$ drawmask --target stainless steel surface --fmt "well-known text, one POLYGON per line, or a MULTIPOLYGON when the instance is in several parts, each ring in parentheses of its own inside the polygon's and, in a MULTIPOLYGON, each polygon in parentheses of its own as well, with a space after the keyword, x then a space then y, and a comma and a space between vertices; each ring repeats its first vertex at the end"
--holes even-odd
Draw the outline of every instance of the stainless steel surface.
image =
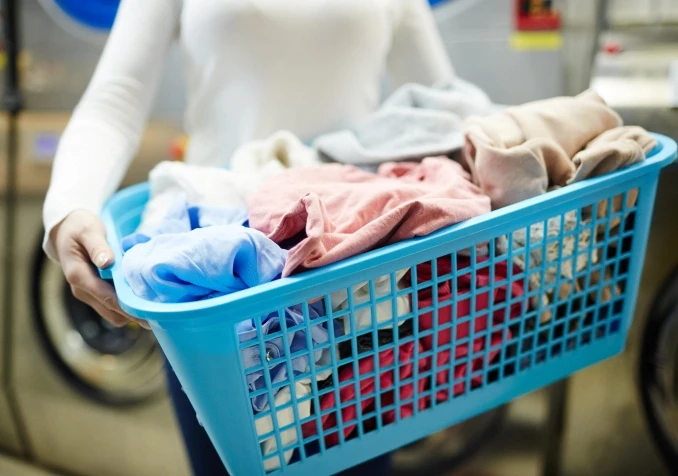
MULTIPOLYGON (((65 381, 40 343, 33 322, 30 287, 31 262, 40 233, 41 200, 25 198, 19 202, 16 259, 17 264, 14 275, 17 285, 16 315, 12 316, 15 324, 13 366, 15 380, 13 384, 34 455, 39 463, 71 473, 89 476, 186 476, 188 472, 181 440, 175 424, 170 404, 167 398, 156 399, 145 403, 125 408, 103 405, 85 397, 65 381)), ((61 277, 55 276, 53 280, 63 282, 61 277)), ((97 378, 95 366, 92 378, 97 378)))
MULTIPOLYGON (((9 395, 5 388, 4 384, 0 384, 0 451, 4 451, 19 455, 23 454, 24 450, 21 444, 14 416, 11 410, 9 395)), ((8 349, 7 342, 10 337, 5 335, 5 326, 9 317, 4 313, 0 313, 0 382, 4 383, 6 376, 4 373, 8 349)), ((4 167, 4 138, 1 134, 2 139, 0 142, 0 167, 4 167)), ((0 200, 0 226, 4 226, 4 209, 0 200)), ((4 302, 3 288, 2 283, 3 276, 0 272, 0 302, 4 302)), ((4 238, 0 233, 0 250, 4 250, 4 238)), ((4 259, 4 253, 0 253, 0 260, 4 259)))
MULTIPOLYGON (((35 462, 67 473, 88 476, 158 475, 185 476, 188 472, 183 447, 169 402, 164 393, 160 354, 149 335, 136 334, 138 338, 112 352, 108 341, 99 342, 103 349, 93 344, 92 322, 72 317, 82 317, 65 297, 65 282, 55 266, 47 265, 36 283, 32 278, 32 265, 40 238, 42 200, 48 184, 55 147, 72 110, 86 87, 102 48, 102 41, 92 41, 66 31, 47 14, 37 0, 22 0, 21 7, 22 54, 20 59, 27 110, 19 118, 18 194, 15 263, 12 276, 15 286, 15 313, 0 318, 12 319, 13 333, 5 338, 12 342, 11 365, 13 379, 10 384, 35 462), (33 285, 40 285, 43 299, 38 313, 34 312, 33 285), (42 316, 48 339, 40 339, 38 316, 42 316), (142 400, 141 404, 122 406, 112 403, 126 400, 142 400), (48 352, 47 341, 54 343, 55 352, 48 352), (100 394, 82 391, 84 387, 96 389, 100 394), (100 399, 99 394, 117 397, 100 399)), ((152 165, 166 158, 170 142, 179 134, 183 101, 177 51, 172 51, 160 85, 159 94, 139 155, 128 175, 126 183, 143 181, 152 165)), ((0 437, 9 432, 0 419, 0 437)), ((0 168, 0 182, 5 183, 4 168, 0 168)), ((0 418, 4 418, 1 399, 0 418)))
MULTIPOLYGON (((94 351, 84 337, 91 322, 79 323, 78 331, 64 300, 65 284, 56 267, 48 265, 40 278, 44 299, 41 310, 47 329, 63 365, 84 382, 104 394, 120 395, 130 399, 161 393, 142 404, 124 407, 103 404, 87 396, 68 381, 38 335, 31 291, 32 263, 41 231, 41 203, 48 184, 54 148, 72 110, 84 90, 97 62, 104 42, 65 32, 43 9, 38 0, 21 0, 22 53, 20 60, 27 110, 20 118, 17 186, 20 198, 17 211, 19 228, 16 232, 15 265, 13 270, 15 313, 0 316, 0 378, 4 378, 2 363, 11 365, 13 380, 9 382, 34 460, 43 465, 86 476, 158 475, 183 476, 188 474, 184 451, 169 402, 164 394, 160 355, 148 335, 134 341, 134 345, 114 355, 94 351), (3 335, 4 322, 12 322, 12 335, 3 335)), ((180 131, 183 102, 178 51, 172 50, 161 83, 150 126, 137 160, 128 175, 127 183, 142 181, 154 163, 166 158, 170 142, 180 131)), ((0 450, 23 455, 7 402, 4 386, 0 391, 0 450)), ((0 162, 0 197, 5 193, 5 166, 0 162)), ((0 158, 4 151, 6 126, 2 122, 0 129, 0 158)), ((0 465, 0 474, 6 474, 13 465, 0 465)))
POLYGON ((602 26, 601 22, 604 17, 604 0, 560 0, 557 5, 562 14, 564 43, 563 48, 564 93, 568 95, 576 95, 589 87, 594 52, 597 48, 597 38, 602 26))
MULTIPOLYGON (((149 343, 116 355, 97 354, 74 330, 73 322, 64 305, 65 282, 57 267, 49 264, 40 278, 44 298, 42 312, 46 324, 56 338, 58 359, 81 380, 107 396, 107 400, 121 401, 156 395, 142 404, 121 408, 88 397, 61 372, 57 358, 49 353, 39 337, 32 293, 32 265, 40 238, 42 201, 48 182, 53 151, 40 144, 55 142, 67 123, 68 113, 27 113, 21 116, 19 127, 19 202, 18 206, 19 228, 16 232, 15 267, 13 276, 16 286, 16 312, 10 317, 14 325, 12 363, 14 379, 11 384, 34 458, 41 464, 75 474, 88 476, 159 475, 182 476, 188 474, 183 447, 168 400, 164 395, 160 356, 157 351, 147 355, 149 343)), ((136 161, 125 181, 131 183, 143 180, 156 162, 164 158, 169 143, 179 131, 176 127, 154 121, 149 126, 136 161)))
POLYGON ((152 333, 133 323, 120 330, 104 321, 92 310, 75 300, 70 293, 70 289, 66 284, 61 267, 50 261, 44 260, 43 272, 39 277, 39 315, 44 326, 46 340, 61 361, 77 380, 114 400, 121 401, 133 401, 153 398, 164 391, 163 360, 162 354, 152 333))
MULTIPOLYGON (((85 89, 93 72, 103 47, 103 40, 91 41, 63 28, 44 9, 39 0, 21 0, 20 7, 22 46, 21 64, 22 68, 22 85, 26 108, 30 110, 72 110, 85 89)), ((182 122, 184 99, 180 69, 180 55, 178 49, 174 48, 169 55, 165 72, 162 76, 152 116, 174 121, 177 125, 182 122)))
POLYGON ((649 25, 656 26, 668 24, 674 24, 678 22, 678 3, 674 0, 609 0, 609 6, 607 14, 608 22, 615 27, 621 27, 629 25, 649 25))
POLYGON ((605 32, 600 41, 613 40, 620 42, 624 50, 621 54, 612 55, 601 53, 597 55, 590 84, 606 101, 610 105, 618 111, 626 123, 640 125, 650 130, 678 138, 678 110, 672 107, 675 100, 673 91, 675 87, 669 77, 670 64, 678 58, 678 28, 639 28, 605 32))
POLYGON ((592 74, 591 84, 611 106, 625 110, 637 110, 641 112, 651 110, 653 115, 659 111, 662 115, 661 120, 666 120, 670 117, 666 114, 673 104, 672 84, 669 73, 671 63, 678 58, 678 28, 631 28, 623 31, 609 31, 602 34, 601 42, 614 41, 621 43, 623 50, 620 54, 597 53, 592 74))
POLYGON ((10 476, 61 476, 56 473, 42 469, 11 457, 0 455, 0 474, 10 476))
POLYGON ((502 104, 514 104, 564 94, 563 58, 562 50, 548 51, 516 51, 511 46, 510 39, 513 32, 512 0, 455 0, 436 8, 437 22, 447 49, 458 75, 481 86, 495 102, 502 104))

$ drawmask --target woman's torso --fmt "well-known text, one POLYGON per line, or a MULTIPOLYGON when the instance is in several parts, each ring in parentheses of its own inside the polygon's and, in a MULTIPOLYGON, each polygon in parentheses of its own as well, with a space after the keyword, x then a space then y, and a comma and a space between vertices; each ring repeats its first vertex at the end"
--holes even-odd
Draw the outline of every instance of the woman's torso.
POLYGON ((263 138, 280 129, 288 129, 303 139, 343 126, 360 118, 376 108, 379 100, 381 75, 391 43, 394 0, 183 0, 180 28, 180 39, 188 96, 186 127, 191 138, 185 160, 195 163, 210 164, 227 163, 235 148, 250 140, 263 138))

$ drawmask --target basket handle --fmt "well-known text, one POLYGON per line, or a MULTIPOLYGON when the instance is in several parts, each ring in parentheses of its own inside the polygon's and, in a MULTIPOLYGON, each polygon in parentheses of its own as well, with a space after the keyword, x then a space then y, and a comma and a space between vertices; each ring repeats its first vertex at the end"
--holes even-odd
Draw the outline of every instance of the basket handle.
POLYGON ((105 280, 112 280, 113 278, 113 267, 116 265, 114 264, 105 269, 98 268, 98 271, 101 278, 105 280))
POLYGON ((115 248, 118 244, 117 237, 114 235, 115 231, 115 225, 108 210, 104 210, 101 216, 103 222, 106 229, 106 235, 107 241, 113 250, 114 256, 114 261, 111 265, 104 269, 100 268, 97 268, 101 278, 105 280, 113 280, 114 271, 119 264, 122 258, 119 252, 115 248))

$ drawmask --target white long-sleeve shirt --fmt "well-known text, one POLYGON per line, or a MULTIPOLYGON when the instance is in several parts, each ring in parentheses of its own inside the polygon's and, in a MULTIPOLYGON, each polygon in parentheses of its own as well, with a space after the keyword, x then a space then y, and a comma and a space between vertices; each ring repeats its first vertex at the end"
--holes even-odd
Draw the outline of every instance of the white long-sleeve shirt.
MULTIPOLYGON (((98 214, 105 200, 116 190, 137 150, 170 45, 176 40, 179 44, 187 96, 184 127, 190 138, 186 154, 186 162, 211 165, 227 164, 233 151, 247 141, 264 138, 279 129, 287 129, 304 139, 348 125, 378 107, 382 71, 387 70, 395 87, 405 82, 431 83, 449 78, 454 74, 426 0, 122 0, 116 20, 94 75, 62 137, 57 152, 43 216, 47 233, 75 209, 86 209, 98 214)), ((49 256, 56 256, 50 242, 45 241, 49 256)))

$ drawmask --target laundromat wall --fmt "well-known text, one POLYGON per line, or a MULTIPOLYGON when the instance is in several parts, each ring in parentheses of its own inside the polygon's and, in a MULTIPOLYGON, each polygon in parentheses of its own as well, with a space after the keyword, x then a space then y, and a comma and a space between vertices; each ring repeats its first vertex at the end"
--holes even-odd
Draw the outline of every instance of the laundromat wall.
MULTIPOLYGON (((435 11, 438 24, 458 75, 482 86, 496 102, 510 104, 560 94, 564 92, 562 51, 517 50, 511 46, 510 38, 513 31, 512 0, 447 0, 436 2, 435 11), (501 79, 507 77, 513 78, 509 84, 501 79)), ((46 14, 39 0, 21 0, 22 55, 21 60, 25 105, 27 110, 52 111, 67 111, 73 108, 87 85, 102 49, 105 36, 70 28, 70 34, 55 34, 54 19, 46 14)), ((154 118, 181 123, 184 99, 180 69, 180 54, 175 48, 170 55, 157 96, 153 114, 154 118)), ((596 3, 585 0, 570 0, 562 4, 578 3, 585 4, 596 3)))
MULTIPOLYGON (((22 54, 20 60, 22 72, 22 83, 25 109, 29 110, 50 111, 69 111, 75 106, 86 87, 95 67, 104 45, 106 37, 104 33, 93 32, 67 23, 66 18, 61 21, 63 28, 55 24, 60 18, 59 11, 50 15, 46 13, 41 0, 20 0, 21 42, 22 54)), ((179 65, 180 61, 178 51, 174 49, 167 61, 167 69, 163 75, 153 113, 153 117, 180 123, 183 109, 184 97, 179 65)))
MULTIPOLYGON (((104 35, 62 25, 44 11, 45 0, 19 0, 21 23, 21 83, 25 108, 18 123, 18 221, 14 279, 15 310, 12 315, 0 315, 0 451, 71 474, 114 476, 131 475, 181 476, 188 474, 179 434, 173 425, 171 408, 162 392, 136 405, 117 406, 84 394, 64 377, 51 355, 44 351, 34 329, 37 318, 65 323, 62 310, 67 290, 56 265, 44 265, 43 276, 48 294, 56 290, 43 307, 60 311, 38 316, 34 311, 36 276, 34 270, 42 231, 40 214, 42 199, 47 189, 56 145, 72 111, 86 87, 106 40, 104 35)), ((562 29, 555 35, 563 42, 557 46, 541 44, 516 46, 511 0, 435 0, 435 17, 457 74, 483 88, 496 103, 508 105, 565 94, 575 94, 590 87, 601 31, 612 26, 638 22, 653 23, 678 19, 678 0, 555 0, 562 17, 562 29)), ((633 391, 634 354, 629 352, 574 380, 565 451, 569 474, 662 474, 649 441, 633 391), (588 458, 595 447, 606 455, 588 458), (618 426, 619 415, 623 415, 623 425, 618 426)), ((173 144, 182 133, 184 98, 178 48, 174 48, 169 56, 140 153, 125 181, 127 185, 144 179, 153 164, 168 157, 173 144)), ((635 322, 642 321, 660 284, 678 258, 662 252, 675 242, 676 219, 672 208, 676 202, 678 172, 674 167, 660 185, 646 268, 635 322)), ((624 111, 624 119, 664 133, 678 130, 678 119, 673 111, 642 108, 624 111), (667 123, 657 124, 658 117, 667 123)), ((5 225, 3 196, 6 183, 6 121, 0 121, 0 227, 5 225)), ((501 467, 503 456, 515 451, 515 437, 500 450, 482 456, 501 467)), ((528 421, 534 420, 535 410, 530 401, 528 421)), ((529 450, 540 451, 542 441, 537 440, 529 450)), ((629 346, 632 353, 637 338, 632 335, 629 346)), ((0 94, 5 79, 0 74, 0 94)), ((0 250, 5 250, 0 232, 0 250)))
MULTIPOLYGON (((673 0, 646 1, 626 0, 556 0, 555 4, 562 15, 562 48, 554 49, 517 49, 510 44, 513 30, 512 0, 432 0, 438 24, 456 70, 459 75, 482 86, 496 103, 513 104, 560 94, 573 94, 587 88, 590 78, 590 67, 597 43, 595 39, 602 21, 609 25, 643 21, 650 22, 660 19, 664 22, 678 16, 678 4, 673 0), (603 4, 609 12, 602 20, 597 13, 603 4)), ((45 13, 40 0, 21 0, 22 55, 21 62, 25 105, 28 110, 51 111, 69 111, 75 106, 93 72, 106 37, 82 31, 55 34, 54 19, 45 13)), ((180 68, 180 54, 175 48, 170 55, 157 96, 153 117, 180 125, 184 100, 180 68)), ((0 80, 0 91, 5 88, 0 80)))
MULTIPOLYGON (((52 161, 60 135, 66 125, 70 114, 88 84, 106 39, 105 34, 77 28, 54 13, 49 15, 45 10, 46 0, 22 0, 19 4, 21 39, 20 69, 24 108, 20 118, 19 195, 41 197, 48 187, 52 161)), ((434 10, 438 25, 458 75, 481 86, 496 103, 513 104, 562 94, 566 92, 567 48, 545 49, 537 47, 518 49, 512 45, 513 25, 512 0, 445 0, 436 3, 434 10)), ((173 48, 170 53, 153 108, 145 142, 124 183, 129 184, 143 180, 152 165, 169 156, 173 143, 179 141, 182 133, 182 118, 185 98, 180 67, 181 60, 178 48, 173 48)), ((562 3, 564 13, 577 10, 569 5, 596 3, 585 0, 570 0, 562 3)), ((583 81, 573 89, 581 90, 587 85, 583 81)), ((0 194, 4 186, 4 180, 0 180, 0 194)), ((567 43, 567 26, 563 35, 567 43)))

